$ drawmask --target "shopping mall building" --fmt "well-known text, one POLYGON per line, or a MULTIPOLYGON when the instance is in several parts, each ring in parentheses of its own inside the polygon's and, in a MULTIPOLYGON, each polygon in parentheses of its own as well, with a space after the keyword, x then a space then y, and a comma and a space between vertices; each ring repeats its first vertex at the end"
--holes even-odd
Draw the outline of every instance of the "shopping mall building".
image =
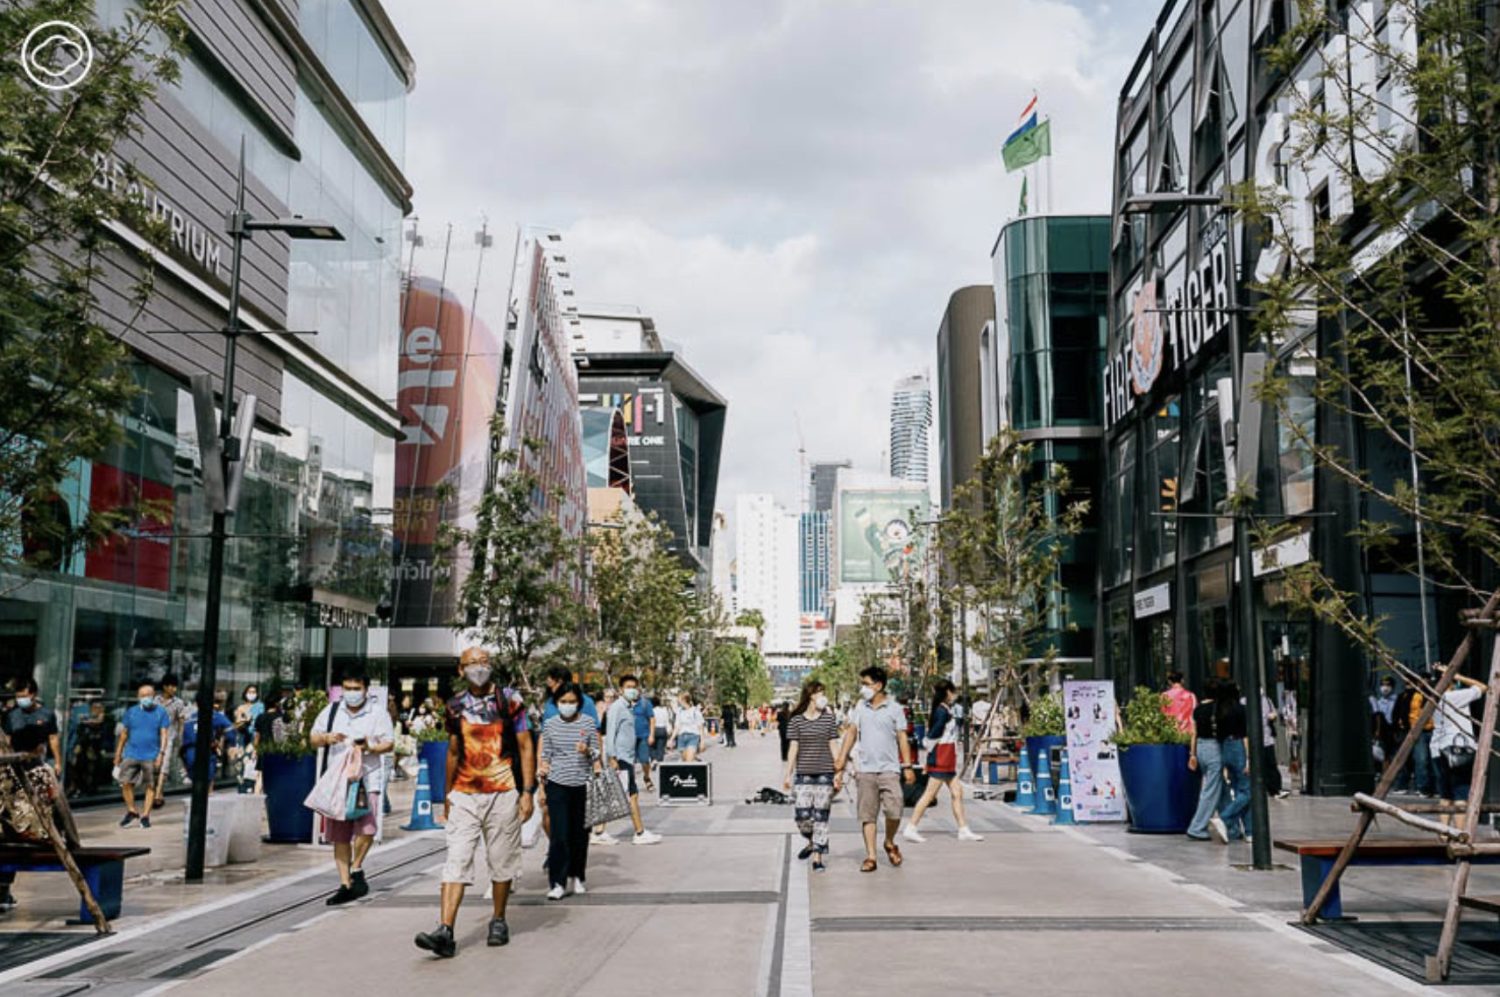
MULTIPOLYGON (((1233 659, 1233 520, 1224 516, 1226 443, 1221 412, 1232 414, 1231 348, 1255 272, 1276 249, 1214 207, 1170 205, 1172 195, 1217 194, 1247 178, 1286 189, 1292 211, 1343 224, 1342 236, 1353 251, 1379 252, 1390 236, 1342 210, 1341 175, 1316 157, 1296 157, 1287 135, 1297 87, 1318 105, 1323 52, 1342 49, 1354 31, 1399 48, 1415 42, 1387 19, 1383 4, 1338 5, 1338 26, 1308 44, 1298 69, 1287 75, 1268 64, 1264 50, 1295 22, 1295 4, 1284 0, 1182 0, 1167 5, 1121 93, 1117 125, 1111 272, 1111 329, 1103 386, 1105 449, 1098 653, 1122 692, 1138 684, 1161 687, 1168 670, 1181 670, 1195 689, 1213 674, 1232 674, 1244 685, 1253 672, 1233 659), (1157 195, 1157 205, 1142 209, 1141 195, 1157 195)), ((1370 615, 1384 618, 1383 639, 1412 667, 1450 654, 1457 641, 1457 605, 1401 568, 1404 555, 1381 557, 1350 537, 1360 519, 1377 514, 1355 490, 1318 464, 1298 427, 1320 443, 1340 447, 1386 484, 1406 460, 1383 439, 1313 397, 1314 361, 1338 347, 1341 321, 1330 317, 1308 321, 1278 345, 1278 366, 1288 377, 1287 397, 1265 420, 1259 446, 1258 515, 1262 521, 1289 524, 1289 539, 1254 553, 1254 642, 1264 687, 1296 722, 1278 725, 1278 750, 1310 794, 1343 794, 1368 787, 1372 777, 1368 697, 1374 689, 1371 665, 1332 629, 1288 609, 1283 580, 1286 567, 1313 560, 1370 615)), ((1392 513, 1390 525, 1398 552, 1415 548, 1414 526, 1392 513)))
MULTIPOLYGON (((145 310, 125 333, 141 391, 120 419, 125 434, 101 459, 77 463, 58 495, 77 521, 85 509, 112 510, 145 498, 167 511, 162 517, 130 524, 106 544, 57 557, 47 571, 0 577, 0 683, 35 674, 45 700, 67 718, 68 741, 92 699, 113 707, 133 695, 138 681, 175 673, 191 695, 200 671, 209 552, 209 524, 188 377, 206 371, 220 385, 226 317, 231 253, 223 221, 234 202, 237 153, 243 137, 247 151, 248 213, 261 220, 297 214, 332 222, 345 237, 339 242, 295 242, 262 233, 246 246, 241 320, 251 331, 237 352, 236 392, 260 399, 247 476, 228 546, 218 681, 234 702, 247 685, 277 678, 313 683, 367 657, 369 626, 383 615, 389 584, 395 454, 402 226, 413 192, 403 174, 406 96, 413 83, 413 62, 378 0, 306 0, 294 5, 251 1, 187 6, 191 33, 178 84, 163 88, 145 116, 143 133, 99 154, 101 183, 124 183, 123 163, 133 163, 150 186, 141 193, 172 226, 173 238, 156 263, 155 286, 145 310)), ((146 244, 139 234, 109 222, 116 243, 99 301, 105 320, 122 329, 130 322, 129 288, 142 266, 146 244)), ((123 24, 130 0, 99 0, 97 17, 104 26, 123 24)), ((80 773, 69 772, 69 789, 80 789, 80 773)))

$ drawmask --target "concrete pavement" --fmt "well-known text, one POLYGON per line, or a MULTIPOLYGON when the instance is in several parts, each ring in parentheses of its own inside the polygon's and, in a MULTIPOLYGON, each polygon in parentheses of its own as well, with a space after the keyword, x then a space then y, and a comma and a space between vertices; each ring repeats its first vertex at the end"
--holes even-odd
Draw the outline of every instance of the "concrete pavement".
MULTIPOLYGON (((489 904, 473 890, 460 915, 458 958, 437 961, 412 946, 412 935, 435 924, 441 834, 394 837, 371 861, 372 897, 346 909, 328 910, 320 903, 332 881, 326 854, 313 849, 274 849, 261 869, 231 867, 209 888, 146 880, 130 886, 118 937, 87 944, 0 979, 0 991, 33 997, 60 997, 87 984, 89 994, 198 993, 260 995, 270 986, 316 993, 492 990, 538 995, 609 991, 613 995, 684 992, 719 995, 806 994, 1179 994, 1252 995, 1277 991, 1372 995, 1481 991, 1420 986, 1288 926, 1299 896, 1296 872, 1246 873, 1233 868, 1241 858, 1229 848, 1127 834, 1115 826, 1059 829, 994 802, 971 803, 971 825, 987 836, 982 843, 957 842, 945 801, 924 823, 927 844, 903 844, 906 865, 860 875, 858 830, 848 798, 836 804, 831 868, 816 875, 797 859, 790 809, 742 802, 760 786, 780 784, 775 739, 742 736, 737 751, 713 747, 715 804, 700 808, 647 807, 647 823, 666 838, 659 846, 592 848, 588 896, 550 904, 543 898, 542 849, 528 850, 520 890, 510 910, 513 944, 497 951, 482 944, 489 904)), ((1447 873, 1435 870, 1355 871, 1345 905, 1395 905, 1411 892, 1418 913, 1446 886, 1447 873)), ((36 927, 49 903, 63 916, 71 905, 23 895, 36 927)), ((1308 820, 1331 820, 1324 801, 1306 801, 1308 820)))

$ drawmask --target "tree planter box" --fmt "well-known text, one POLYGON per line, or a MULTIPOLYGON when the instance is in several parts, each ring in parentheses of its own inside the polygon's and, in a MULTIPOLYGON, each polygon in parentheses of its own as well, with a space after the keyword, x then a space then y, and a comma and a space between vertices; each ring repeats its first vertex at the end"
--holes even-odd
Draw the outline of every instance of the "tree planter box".
POLYGON ((1119 750, 1119 764, 1129 812, 1129 830, 1138 833, 1177 834, 1185 832, 1194 814, 1200 793, 1201 774, 1188 768, 1189 748, 1184 744, 1138 744, 1119 750))
POLYGON ((417 753, 418 760, 427 762, 431 797, 434 807, 440 806, 447 796, 446 777, 446 768, 449 745, 447 739, 438 741, 425 741, 419 742, 417 753))
POLYGON ((309 844, 313 839, 313 813, 304 806, 304 801, 316 782, 316 756, 289 757, 278 755, 264 755, 260 760, 269 833, 265 840, 271 843, 309 844))

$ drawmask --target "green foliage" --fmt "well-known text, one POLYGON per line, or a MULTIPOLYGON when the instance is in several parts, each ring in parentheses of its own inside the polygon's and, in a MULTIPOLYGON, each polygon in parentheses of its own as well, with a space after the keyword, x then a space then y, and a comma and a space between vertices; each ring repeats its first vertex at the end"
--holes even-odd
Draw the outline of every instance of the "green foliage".
POLYGON ((693 575, 670 550, 672 533, 652 516, 627 521, 623 519, 589 531, 590 593, 597 605, 599 650, 611 676, 636 673, 648 689, 662 689, 679 677, 689 643, 688 636, 699 608, 692 587, 693 575))
POLYGON ((858 665, 856 655, 850 646, 842 642, 830 646, 817 653, 818 665, 808 674, 808 680, 821 682, 831 702, 845 704, 857 698, 859 685, 858 672, 862 666, 858 665))
POLYGON ((1059 736, 1066 734, 1066 725, 1061 692, 1052 692, 1031 701, 1029 718, 1022 731, 1024 737, 1059 736))
POLYGON ((315 754, 318 749, 312 746, 310 738, 318 715, 330 703, 327 694, 320 689, 310 688, 296 691, 286 717, 283 738, 261 743, 262 755, 273 755, 294 758, 315 754))
MULTIPOLYGON (((1387 0, 1386 11, 1415 22, 1417 51, 1350 32, 1357 54, 1373 56, 1382 68, 1378 94, 1341 62, 1313 63, 1304 90, 1288 90, 1290 135, 1282 160, 1292 164, 1317 154, 1328 138, 1358 144, 1384 171, 1361 171, 1338 144, 1326 158, 1352 189, 1354 221, 1346 228, 1320 219, 1310 244, 1299 242, 1284 222, 1291 207, 1283 191, 1248 183, 1235 191, 1235 203, 1286 262, 1259 285, 1254 327, 1260 345, 1276 358, 1259 393, 1280 411, 1282 431, 1320 472, 1319 485, 1354 496, 1322 495, 1318 500, 1361 510, 1351 535, 1377 569, 1426 575, 1430 587, 1484 598, 1500 567, 1500 304, 1500 32, 1493 5, 1463 0, 1387 0), (1384 119, 1410 122, 1416 140, 1399 141, 1379 127, 1384 119), (1366 225, 1380 232, 1375 253, 1351 243, 1366 225), (1295 404, 1319 406, 1318 423, 1296 418, 1295 404), (1423 529, 1425 563, 1418 566, 1413 524, 1423 529), (1336 332, 1322 353, 1314 333, 1319 326, 1336 332), (1390 107, 1409 93, 1411 108, 1390 107)), ((1385 645, 1383 623, 1360 594, 1344 590, 1323 566, 1312 562, 1285 572, 1287 604, 1327 622, 1378 663, 1402 671, 1398 655, 1385 645)), ((1266 55, 1271 66, 1288 73, 1302 66, 1306 48, 1341 30, 1338 18, 1360 16, 1311 0, 1298 0, 1296 25, 1266 55)), ((1256 542, 1268 546, 1300 527, 1293 525, 1260 526, 1256 542)))
POLYGON ((736 625, 754 629, 757 633, 757 640, 762 640, 766 624, 764 614, 758 609, 749 609, 739 614, 735 621, 736 625))
POLYGON ((1125 748, 1135 745, 1152 744, 1188 744, 1191 735, 1181 730, 1175 720, 1164 712, 1168 702, 1165 696, 1145 686, 1138 686, 1134 690, 1129 701, 1124 704, 1120 713, 1121 727, 1110 740, 1118 747, 1125 748))
POLYGON ((112 258, 131 253, 99 224, 101 219, 113 219, 163 246, 168 232, 142 199, 129 196, 127 187, 142 180, 127 166, 125 180, 112 186, 97 183, 96 154, 109 154, 141 131, 142 116, 159 84, 174 81, 185 28, 177 0, 141 0, 128 11, 126 27, 105 31, 95 19, 93 0, 28 0, 0 5, 0 48, 9 64, 0 77, 0 484, 0 569, 52 568, 72 551, 86 548, 123 524, 155 515, 147 508, 88 510, 77 523, 58 513, 57 494, 78 461, 97 459, 123 437, 119 419, 136 393, 123 336, 132 330, 152 291, 150 260, 123 265, 141 274, 127 290, 135 313, 122 324, 101 315, 98 298, 102 276, 112 258), (91 69, 79 85, 57 94, 38 87, 15 64, 27 33, 47 20, 66 20, 86 31, 96 52, 91 69))
POLYGON ((730 702, 740 706, 759 705, 769 702, 774 693, 766 663, 758 650, 733 642, 723 642, 715 648, 709 659, 709 678, 712 684, 714 699, 721 703, 730 702))

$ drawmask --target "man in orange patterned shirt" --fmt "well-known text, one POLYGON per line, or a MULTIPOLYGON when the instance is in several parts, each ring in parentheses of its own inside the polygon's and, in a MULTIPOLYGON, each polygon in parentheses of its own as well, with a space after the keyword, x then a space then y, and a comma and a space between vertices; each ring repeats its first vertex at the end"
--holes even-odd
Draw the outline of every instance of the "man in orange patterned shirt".
POLYGON ((487 945, 504 946, 510 939, 505 914, 512 881, 521 873, 521 825, 531 816, 536 785, 534 745, 528 734, 524 706, 514 690, 498 688, 493 681, 489 653, 473 646, 462 653, 458 666, 467 688, 448 702, 446 712, 449 747, 447 763, 448 795, 444 804, 447 852, 442 874, 440 924, 434 931, 417 934, 415 945, 446 959, 456 953, 453 929, 466 887, 474 883, 474 858, 483 842, 493 886, 493 916, 489 924, 487 945))

